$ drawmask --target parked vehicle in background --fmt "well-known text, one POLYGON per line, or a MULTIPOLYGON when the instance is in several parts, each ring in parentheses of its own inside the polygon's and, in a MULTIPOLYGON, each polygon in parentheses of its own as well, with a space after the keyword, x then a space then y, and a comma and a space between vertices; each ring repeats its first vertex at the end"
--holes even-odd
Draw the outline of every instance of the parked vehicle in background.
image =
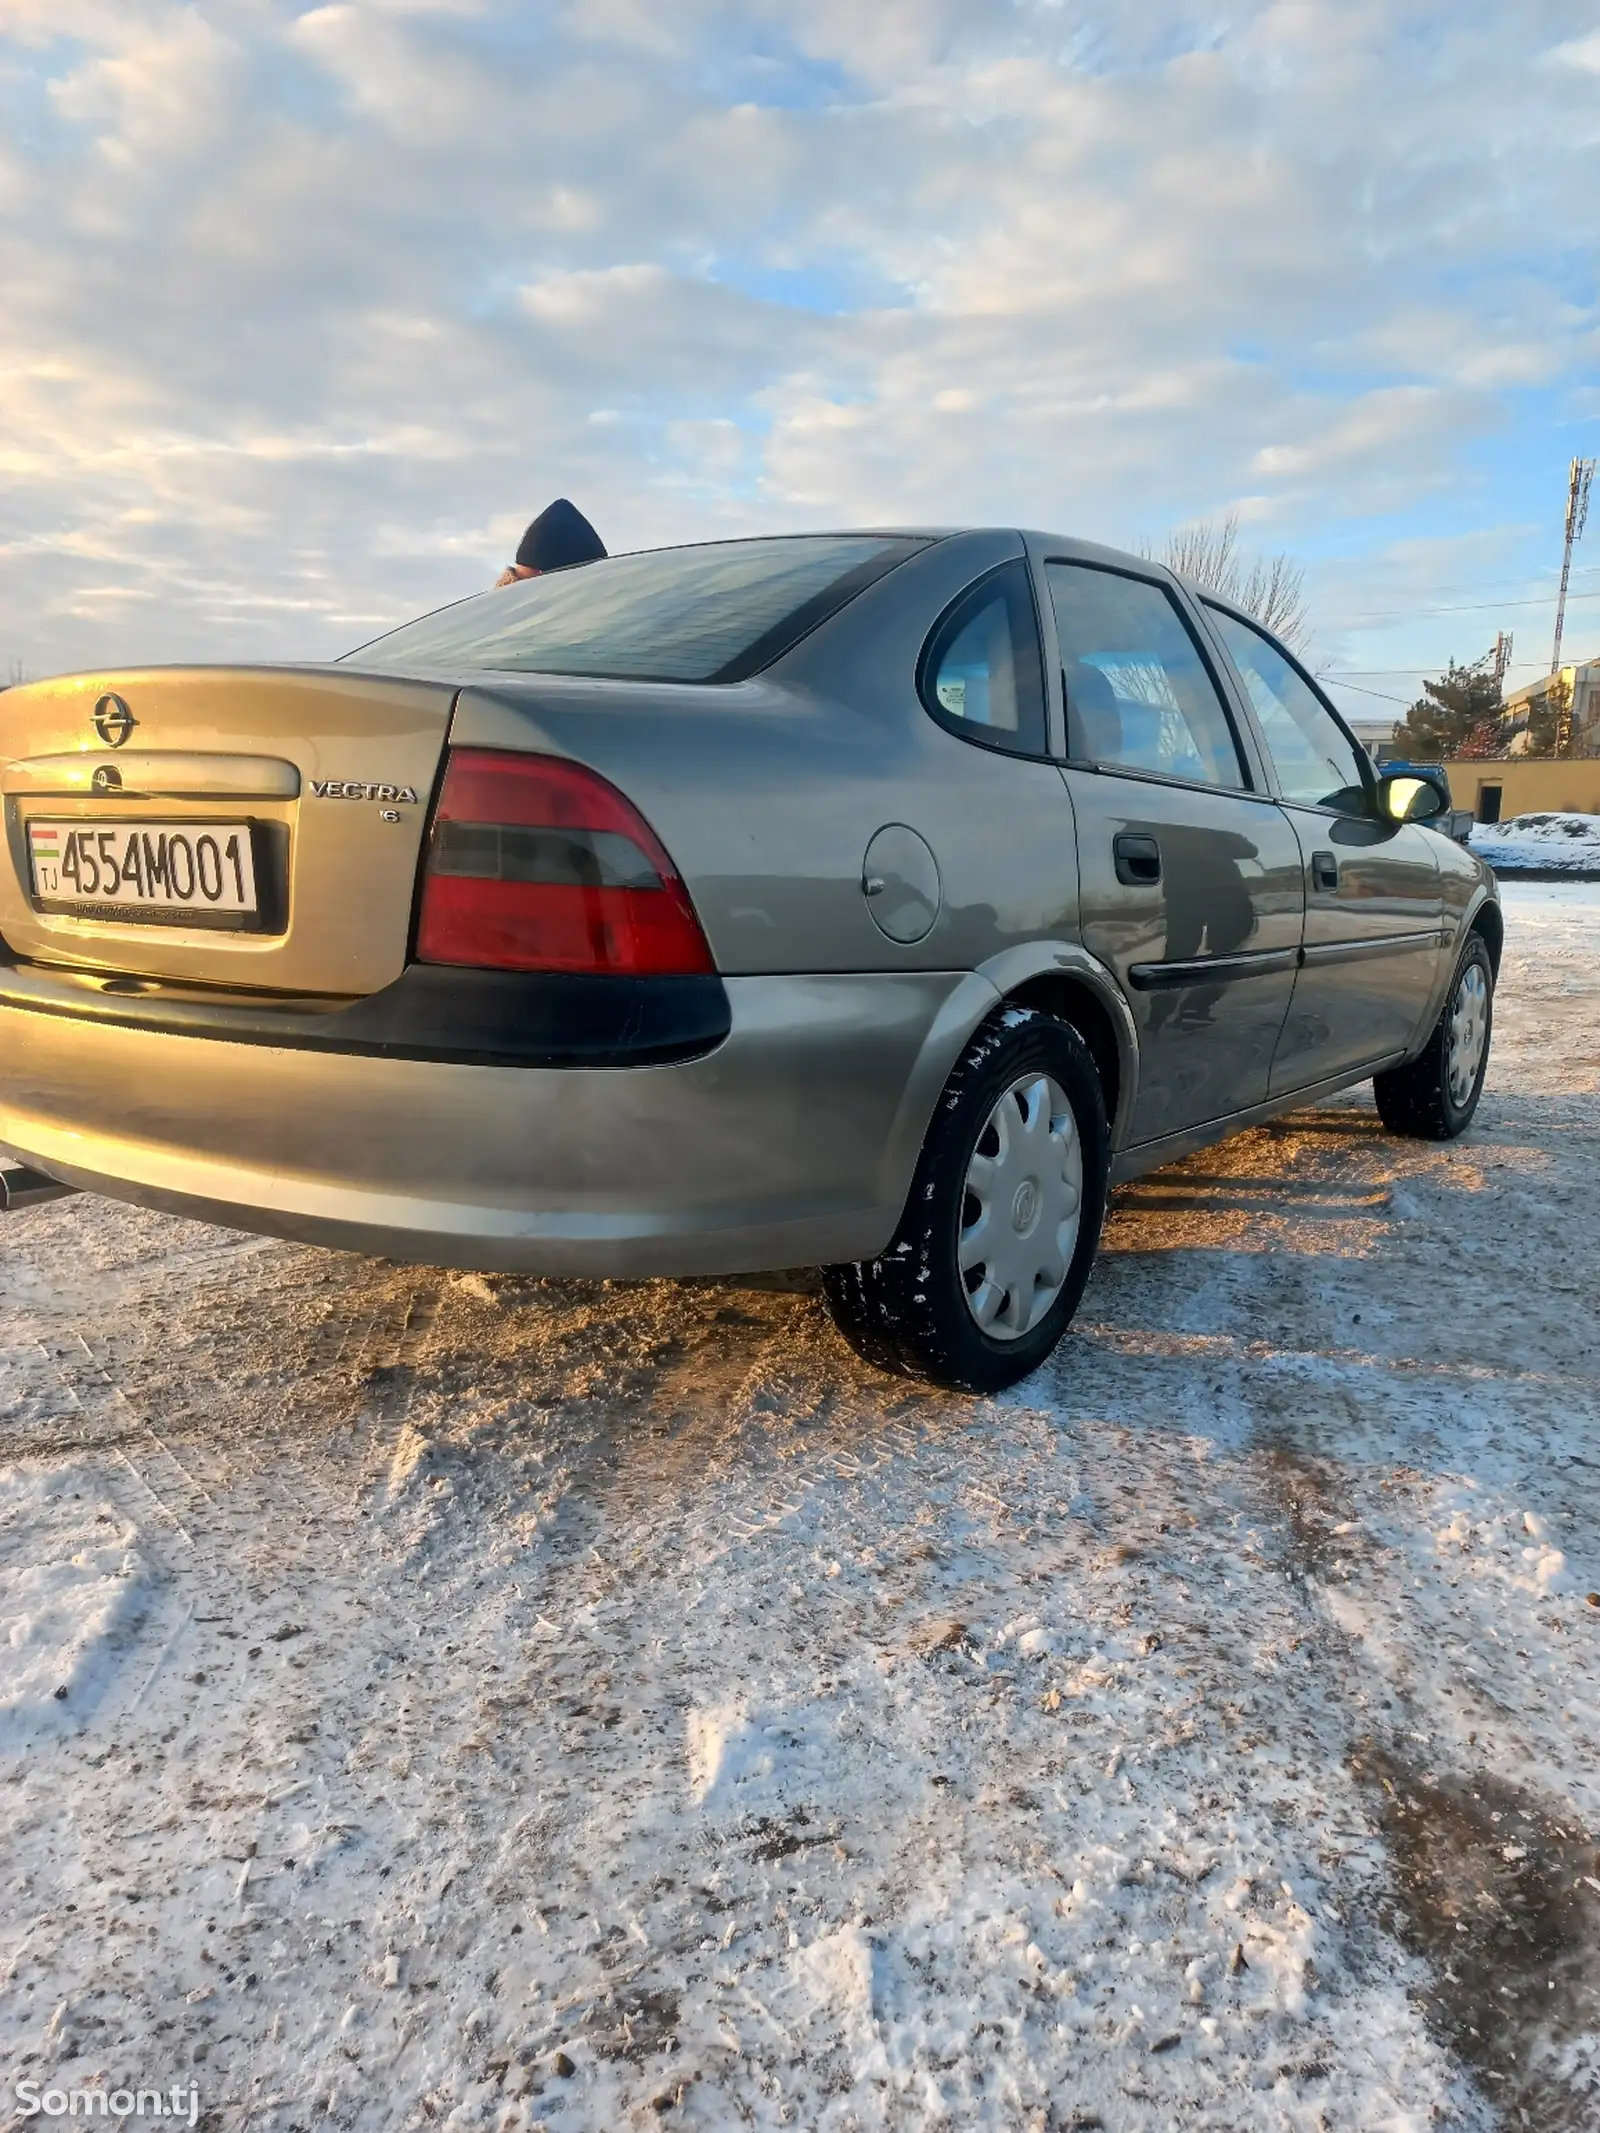
POLYGON ((7 864, 0 872, 0 1144, 69 1184, 234 1226, 433 1263, 591 1275, 734 1274, 818 1263, 841 1330, 872 1361, 973 1391, 1000 1388, 1040 1364, 1070 1321, 1094 1259, 1108 1187, 1278 1112, 1369 1077, 1392 1129, 1447 1138, 1470 1120, 1482 1085, 1503 924, 1489 868, 1436 830, 1437 787, 1413 774, 1382 779, 1296 659, 1246 615, 1135 557, 1050 534, 851 532, 624 554, 459 603, 328 666, 157 669, 38 682, 6 695, 7 864))
POLYGON ((1438 762, 1425 763, 1399 758, 1383 758, 1379 774, 1390 778, 1407 775, 1416 777, 1434 786, 1440 795, 1442 804, 1439 813, 1432 818, 1432 826, 1463 844, 1469 843, 1475 819, 1470 810, 1457 808, 1453 805, 1448 775, 1444 765, 1438 762))

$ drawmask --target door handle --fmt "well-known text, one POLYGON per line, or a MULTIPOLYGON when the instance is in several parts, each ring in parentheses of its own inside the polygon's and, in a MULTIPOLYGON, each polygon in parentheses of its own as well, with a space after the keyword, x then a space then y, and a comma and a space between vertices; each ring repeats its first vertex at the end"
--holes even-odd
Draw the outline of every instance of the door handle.
POLYGON ((1336 856, 1330 851, 1317 851, 1312 854, 1310 865, 1313 888, 1319 891, 1332 893, 1337 891, 1339 884, 1339 870, 1336 856))
POLYGON ((1121 884, 1145 886, 1159 884, 1162 874, 1160 847, 1156 837, 1123 831, 1113 839, 1113 855, 1116 878, 1121 884))

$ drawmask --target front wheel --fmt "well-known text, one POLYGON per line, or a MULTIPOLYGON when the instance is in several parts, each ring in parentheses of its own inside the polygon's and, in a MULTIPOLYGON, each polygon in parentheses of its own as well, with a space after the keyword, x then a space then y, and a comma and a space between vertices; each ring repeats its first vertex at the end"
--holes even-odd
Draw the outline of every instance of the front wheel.
POLYGON ((1056 1346, 1074 1313, 1095 1258, 1106 1199, 1109 1137, 1100 1078, 1082 1038, 1067 1024, 1033 1009, 1005 1009, 978 1031, 938 1102, 897 1235, 878 1259, 824 1269, 824 1292, 836 1324, 852 1346, 872 1364, 973 1394, 999 1391, 1035 1370, 1056 1346))
POLYGON ((1379 1117, 1390 1132, 1409 1137, 1444 1141, 1458 1136, 1472 1120, 1482 1092, 1492 1035, 1494 971, 1487 947, 1480 934, 1472 934, 1464 948, 1443 1011, 1422 1053, 1412 1062, 1373 1077, 1379 1117))

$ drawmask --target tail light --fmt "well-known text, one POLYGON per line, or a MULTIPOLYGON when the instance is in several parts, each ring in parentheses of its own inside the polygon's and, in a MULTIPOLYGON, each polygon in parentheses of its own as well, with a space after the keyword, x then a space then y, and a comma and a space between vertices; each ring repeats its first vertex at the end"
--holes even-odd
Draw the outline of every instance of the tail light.
POLYGON ((710 973, 715 965, 684 883, 645 820, 618 790, 593 772, 563 759, 496 751, 451 749, 434 820, 423 889, 417 952, 424 962, 501 969, 644 975, 710 973))

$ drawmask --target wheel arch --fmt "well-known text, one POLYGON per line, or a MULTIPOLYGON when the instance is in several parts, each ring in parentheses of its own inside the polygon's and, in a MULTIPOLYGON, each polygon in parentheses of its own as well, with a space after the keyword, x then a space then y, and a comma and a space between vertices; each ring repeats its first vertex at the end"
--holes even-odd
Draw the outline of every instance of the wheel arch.
POLYGON ((1493 975, 1497 979, 1504 938, 1504 918, 1498 900, 1489 889, 1481 885, 1463 915, 1450 914, 1448 924, 1456 929, 1445 934, 1446 953, 1442 953, 1437 977, 1417 1031, 1403 1063, 1408 1064, 1421 1055, 1427 1045, 1447 1001, 1463 948, 1475 934, 1484 940, 1493 975))
POLYGON ((1471 918, 1468 931, 1477 933, 1483 938, 1490 957, 1492 971, 1497 981, 1503 948, 1505 931, 1503 913, 1497 900, 1486 896, 1471 918))
POLYGON ((981 971, 1007 1004, 1030 1007, 1060 1017, 1079 1032, 1102 1080, 1112 1151, 1124 1145, 1138 1086, 1138 1038, 1132 1011, 1111 973, 1085 950, 1060 944, 1043 944, 1037 948, 1012 950, 984 965, 981 971))

